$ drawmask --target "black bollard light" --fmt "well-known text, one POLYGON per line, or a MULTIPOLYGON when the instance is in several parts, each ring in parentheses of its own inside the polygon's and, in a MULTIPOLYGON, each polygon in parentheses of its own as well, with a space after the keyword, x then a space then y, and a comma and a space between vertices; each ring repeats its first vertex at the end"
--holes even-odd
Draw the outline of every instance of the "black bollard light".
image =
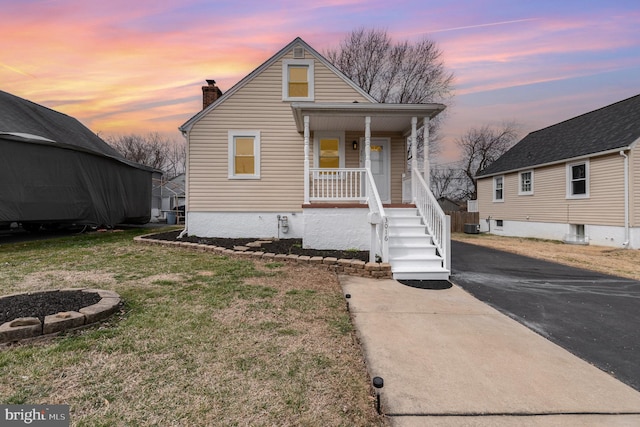
POLYGON ((347 299, 346 304, 347 311, 349 311, 349 299, 351 298, 351 294, 346 294, 345 297, 347 299))
POLYGON ((382 414, 381 410, 380 393, 380 389, 382 389, 384 382, 383 378, 379 377, 374 377, 372 383, 373 381, 373 385, 376 390, 376 408, 379 415, 382 414))

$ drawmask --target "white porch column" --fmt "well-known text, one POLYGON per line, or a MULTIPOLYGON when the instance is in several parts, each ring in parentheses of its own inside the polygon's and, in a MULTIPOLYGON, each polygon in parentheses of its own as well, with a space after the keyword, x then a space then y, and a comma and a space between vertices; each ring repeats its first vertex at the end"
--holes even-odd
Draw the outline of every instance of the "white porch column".
MULTIPOLYGON (((417 150, 417 117, 411 117, 411 146, 412 160, 411 165, 412 173, 418 173, 417 150)), ((415 204, 416 199, 417 185, 416 180, 412 178, 411 182, 412 192, 412 200, 415 204)))
POLYGON ((371 117, 366 115, 365 120, 365 168, 369 170, 371 169, 370 150, 371 131, 370 126, 371 128, 371 117))
POLYGON ((309 141, 310 137, 309 122, 309 116, 304 116, 304 182, 304 204, 310 204, 309 193, 310 166, 309 163, 309 141))
POLYGON ((424 178, 426 185, 427 183, 427 188, 430 188, 430 164, 429 141, 429 118, 425 117, 423 120, 423 139, 424 143, 423 147, 424 167, 424 178))

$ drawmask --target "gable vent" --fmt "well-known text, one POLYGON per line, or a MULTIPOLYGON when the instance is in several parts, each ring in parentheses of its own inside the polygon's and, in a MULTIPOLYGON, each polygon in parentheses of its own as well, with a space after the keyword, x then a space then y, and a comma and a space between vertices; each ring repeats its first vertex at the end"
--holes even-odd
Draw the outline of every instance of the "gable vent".
POLYGON ((293 55, 294 59, 303 59, 305 56, 304 48, 301 46, 297 46, 293 48, 293 55))

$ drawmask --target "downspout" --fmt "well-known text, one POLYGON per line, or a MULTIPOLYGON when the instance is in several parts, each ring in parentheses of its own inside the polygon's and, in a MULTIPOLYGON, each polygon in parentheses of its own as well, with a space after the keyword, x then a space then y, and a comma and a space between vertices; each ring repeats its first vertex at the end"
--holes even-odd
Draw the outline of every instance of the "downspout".
POLYGON ((624 151, 620 151, 619 154, 624 157, 624 214, 625 240, 623 243, 623 247, 628 248, 630 243, 629 215, 629 157, 624 151))
POLYGON ((188 219, 189 193, 188 189, 189 181, 189 175, 188 171, 189 167, 189 139, 187 133, 187 131, 181 130, 181 135, 185 138, 186 146, 185 172, 185 228, 181 231, 177 237, 177 239, 181 239, 186 235, 188 235, 188 219))

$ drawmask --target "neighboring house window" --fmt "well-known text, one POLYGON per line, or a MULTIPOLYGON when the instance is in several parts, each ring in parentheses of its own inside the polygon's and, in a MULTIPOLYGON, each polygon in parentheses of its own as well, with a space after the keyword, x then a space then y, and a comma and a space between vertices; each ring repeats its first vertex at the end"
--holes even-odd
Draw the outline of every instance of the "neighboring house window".
POLYGON ((233 130, 228 132, 228 144, 229 166, 228 178, 232 179, 260 179, 260 131, 239 131, 233 130))
POLYGON ((283 100, 288 101, 314 101, 314 60, 293 59, 291 60, 283 60, 282 83, 283 100))
POLYGON ((518 195, 529 195, 533 194, 533 171, 526 171, 524 172, 520 172, 519 177, 519 190, 518 195))
POLYGON ((493 201, 504 201, 504 179, 503 175, 498 177, 494 177, 493 181, 494 187, 494 197, 493 201))
POLYGON ((582 162, 578 163, 567 164, 567 198, 585 198, 589 197, 589 162, 582 162))

